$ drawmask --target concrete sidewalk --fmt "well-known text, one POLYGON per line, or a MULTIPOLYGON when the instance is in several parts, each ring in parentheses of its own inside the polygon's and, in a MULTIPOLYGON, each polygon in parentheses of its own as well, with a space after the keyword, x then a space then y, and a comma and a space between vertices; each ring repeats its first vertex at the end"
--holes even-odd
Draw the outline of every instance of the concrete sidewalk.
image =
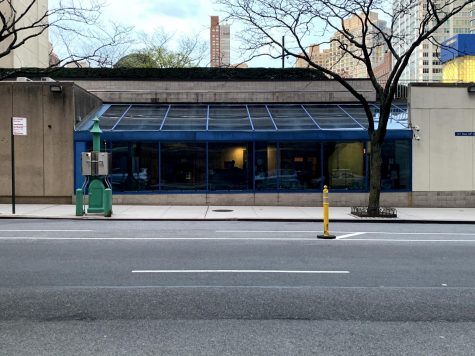
MULTIPOLYGON (((321 207, 292 207, 270 206, 173 206, 117 205, 113 207, 113 217, 105 218, 100 215, 93 214, 82 217, 75 217, 75 205, 16 204, 16 214, 13 216, 10 204, 0 204, 0 218, 42 218, 75 219, 136 220, 256 220, 271 221, 275 220, 282 221, 321 221, 323 215, 321 207)), ((341 221, 356 222, 361 221, 370 222, 428 222, 445 223, 449 222, 470 223, 475 223, 475 208, 397 208, 398 217, 393 219, 371 218, 361 218, 351 215, 349 207, 330 207, 330 221, 341 221)))

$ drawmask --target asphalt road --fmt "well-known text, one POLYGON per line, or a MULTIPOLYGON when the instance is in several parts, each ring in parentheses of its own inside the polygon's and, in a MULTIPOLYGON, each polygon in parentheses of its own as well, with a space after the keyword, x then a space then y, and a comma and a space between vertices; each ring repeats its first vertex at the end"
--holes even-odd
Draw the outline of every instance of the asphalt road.
POLYGON ((237 354, 279 354, 470 355, 475 353, 475 227, 471 225, 392 224, 330 224, 331 230, 339 239, 322 241, 315 236, 322 231, 319 223, 200 222, 0 220, 0 355, 149 354, 237 354))

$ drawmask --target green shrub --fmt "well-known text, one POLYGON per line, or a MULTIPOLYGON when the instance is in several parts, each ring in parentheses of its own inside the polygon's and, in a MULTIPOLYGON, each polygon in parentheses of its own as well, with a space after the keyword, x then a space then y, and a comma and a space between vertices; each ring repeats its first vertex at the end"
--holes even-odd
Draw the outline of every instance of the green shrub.
POLYGON ((308 69, 290 68, 286 69, 270 68, 247 68, 243 69, 233 68, 146 68, 63 68, 51 69, 23 68, 18 70, 6 69, 0 69, 0 77, 12 79, 18 77, 27 77, 31 79, 38 79, 42 77, 50 77, 57 80, 78 80, 82 79, 91 80, 97 79, 124 80, 157 80, 190 81, 268 81, 274 80, 281 81, 312 80, 326 80, 325 75, 319 71, 314 69, 308 69))

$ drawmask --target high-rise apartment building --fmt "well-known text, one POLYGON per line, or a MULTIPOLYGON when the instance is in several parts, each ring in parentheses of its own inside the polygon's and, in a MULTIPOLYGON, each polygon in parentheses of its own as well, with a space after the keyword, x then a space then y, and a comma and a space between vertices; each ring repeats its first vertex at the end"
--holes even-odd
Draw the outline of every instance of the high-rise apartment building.
POLYGON ((470 6, 470 33, 475 33, 475 3, 472 3, 470 6))
MULTIPOLYGON (((32 67, 45 68, 49 66, 49 47, 48 30, 46 30, 39 35, 28 40, 22 45, 5 56, 0 59, 0 67, 5 68, 11 68, 32 67)), ((16 21, 16 28, 26 27, 30 27, 32 23, 43 17, 48 10, 48 0, 37 0, 20 20, 16 21)), ((13 15, 12 8, 16 10, 16 17, 19 18, 31 4, 31 0, 13 0, 11 1, 4 1, 0 2, 0 12, 5 16, 7 23, 11 20, 13 15)), ((38 32, 38 28, 24 31, 17 31, 18 37, 17 42, 21 42, 26 37, 38 32)), ((4 51, 12 41, 7 38, 0 43, 0 52, 4 51)))
MULTIPOLYGON (((330 66, 331 55, 330 57, 331 49, 325 49, 321 50, 319 45, 312 45, 308 47, 307 52, 311 60, 316 64, 326 68, 330 66)), ((296 61, 295 67, 300 68, 310 68, 308 62, 304 59, 298 58, 296 61)))
MULTIPOLYGON (((416 81, 440 81, 442 78, 442 66, 439 60, 440 50, 439 44, 457 34, 466 33, 470 33, 471 21, 471 13, 472 7, 468 6, 464 10, 455 15, 434 33, 434 39, 425 41, 416 49, 411 57, 405 70, 400 79, 401 83, 416 81)), ((420 1, 411 11, 405 11, 403 15, 399 16, 395 25, 395 38, 400 38, 400 42, 395 46, 397 53, 401 54, 406 51, 419 35, 419 27, 423 18, 427 11, 427 2, 420 1)), ((402 6, 408 6, 398 0, 394 0, 393 8, 395 11, 402 6)), ((455 1, 451 6, 457 6, 459 1, 455 1)), ((451 11, 450 6, 446 11, 451 11)))
MULTIPOLYGON (((321 66, 329 69, 346 78, 368 78, 366 65, 346 52, 351 52, 360 56, 360 51, 346 40, 340 33, 336 32, 331 38, 330 44, 329 48, 322 50, 319 45, 313 45, 309 47, 307 52, 312 61, 321 66), (346 50, 341 49, 342 44, 346 44, 346 50)), ((377 32, 376 30, 372 35, 367 36, 367 44, 368 48, 373 48, 371 56, 371 62, 374 68, 383 62, 386 48, 379 39, 377 32)), ((344 20, 343 25, 346 31, 354 35, 356 38, 361 37, 361 20, 356 15, 344 20)), ((376 24, 382 30, 386 30, 386 22, 379 19, 378 14, 372 11, 370 14, 371 21, 376 24)), ((298 58, 295 67, 308 67, 308 63, 304 60, 298 58)))
POLYGON ((210 67, 226 67, 230 66, 230 25, 221 25, 219 22, 219 16, 211 16, 210 39, 210 67))

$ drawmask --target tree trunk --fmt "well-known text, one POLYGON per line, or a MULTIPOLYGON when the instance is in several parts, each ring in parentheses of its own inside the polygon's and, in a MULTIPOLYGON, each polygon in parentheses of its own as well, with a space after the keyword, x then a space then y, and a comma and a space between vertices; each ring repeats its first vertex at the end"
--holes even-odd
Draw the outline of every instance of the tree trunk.
POLYGON ((371 140, 370 170, 370 188, 369 197, 368 208, 367 212, 369 216, 378 216, 379 214, 380 201, 381 183, 381 175, 382 161, 381 144, 374 134, 371 140))

